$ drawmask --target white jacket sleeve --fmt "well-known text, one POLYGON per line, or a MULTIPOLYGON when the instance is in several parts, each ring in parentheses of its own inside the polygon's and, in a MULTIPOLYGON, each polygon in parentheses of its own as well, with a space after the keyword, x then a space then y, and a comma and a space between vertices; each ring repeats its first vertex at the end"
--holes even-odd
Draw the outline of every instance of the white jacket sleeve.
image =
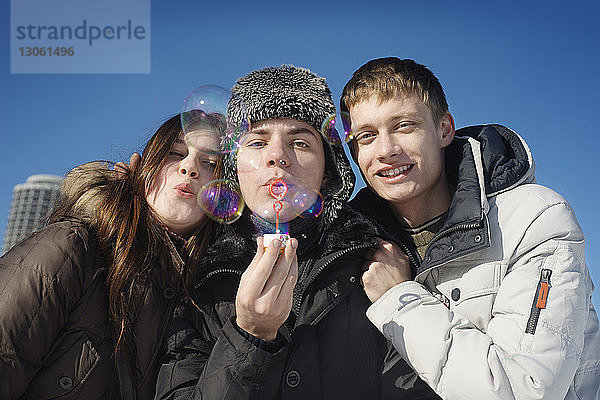
POLYGON ((584 334, 593 288, 584 260, 584 239, 571 208, 565 202, 547 206, 520 234, 518 243, 510 254, 504 254, 497 262, 505 264, 507 272, 501 283, 491 310, 481 310, 482 313, 490 312, 491 317, 485 329, 479 329, 465 317, 445 306, 420 283, 409 281, 398 285, 388 291, 368 309, 367 315, 418 373, 444 399, 564 399, 579 364, 584 342, 584 334), (545 308, 541 309, 534 334, 526 333, 526 326, 530 316, 542 269, 551 269, 550 287, 545 308))

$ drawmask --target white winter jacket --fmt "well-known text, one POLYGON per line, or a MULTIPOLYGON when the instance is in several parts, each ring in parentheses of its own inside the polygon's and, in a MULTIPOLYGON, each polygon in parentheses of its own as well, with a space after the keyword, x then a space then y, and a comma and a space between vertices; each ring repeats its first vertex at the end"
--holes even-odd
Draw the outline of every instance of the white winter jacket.
POLYGON ((428 248, 423 261, 419 259, 415 280, 402 283, 389 290, 368 309, 367 315, 422 378, 444 399, 600 399, 600 334, 597 315, 591 303, 593 285, 585 262, 583 233, 569 204, 560 195, 545 187, 535 184, 533 160, 526 144, 516 133, 498 124, 466 128, 456 132, 466 137, 457 137, 447 152, 449 175, 457 171, 457 187, 446 222, 428 248))

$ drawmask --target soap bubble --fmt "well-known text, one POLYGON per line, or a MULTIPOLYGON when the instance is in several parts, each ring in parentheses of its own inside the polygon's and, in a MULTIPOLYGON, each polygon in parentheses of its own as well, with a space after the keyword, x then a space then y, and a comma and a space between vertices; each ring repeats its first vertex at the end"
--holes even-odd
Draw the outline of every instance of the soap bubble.
POLYGON ((293 195, 291 203, 294 210, 294 213, 303 218, 315 218, 319 216, 323 208, 323 200, 322 196, 319 192, 306 189, 298 189, 293 191, 293 195))
POLYGON ((348 143, 354 138, 351 128, 351 123, 350 114, 347 112, 341 112, 340 118, 341 120, 344 133, 345 142, 348 143))
POLYGON ((217 179, 209 182, 203 186, 199 192, 197 199, 198 204, 208 217, 219 223, 229 224, 234 222, 241 217, 245 203, 237 183, 233 181, 225 179, 217 179))
POLYGON ((325 139, 329 142, 333 144, 337 144, 341 143, 340 137, 336 128, 340 126, 339 122, 338 124, 339 119, 335 114, 331 114, 321 123, 321 133, 325 139))
POLYGON ((257 172, 260 168, 261 157, 259 153, 253 148, 242 145, 237 152, 227 155, 231 157, 236 156, 236 161, 238 176, 241 179, 243 179, 243 174, 248 174, 257 172))
POLYGON ((323 207, 323 199, 319 192, 297 186, 286 181, 287 190, 283 185, 272 185, 266 188, 266 192, 267 200, 263 201, 260 206, 262 208, 252 211, 258 216, 263 219, 272 223, 277 222, 277 216, 279 213, 279 222, 282 223, 290 221, 298 217, 305 218, 315 218, 319 216, 323 207), (282 196, 275 197, 272 192, 282 193, 282 196))
POLYGON ((242 120, 235 124, 228 120, 227 115, 227 105, 231 95, 231 92, 217 85, 204 85, 195 89, 185 98, 181 115, 181 124, 186 140, 200 134, 205 135, 209 134, 215 136, 219 147, 213 148, 208 148, 202 147, 197 150, 210 153, 229 153, 238 149, 240 139, 247 133, 249 126, 249 122, 246 116, 245 109, 242 104, 242 120))

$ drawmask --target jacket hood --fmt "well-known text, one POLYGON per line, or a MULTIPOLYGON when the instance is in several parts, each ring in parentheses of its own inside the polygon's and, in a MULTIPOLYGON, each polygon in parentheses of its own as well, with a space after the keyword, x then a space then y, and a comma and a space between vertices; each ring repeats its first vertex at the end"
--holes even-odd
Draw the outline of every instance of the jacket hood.
POLYGON ((534 173, 535 167, 532 155, 528 146, 521 136, 507 127, 496 124, 489 124, 462 128, 456 131, 455 139, 448 148, 446 152, 447 172, 456 178, 459 174, 460 163, 464 157, 460 148, 466 146, 464 141, 473 138, 479 143, 479 151, 473 150, 474 156, 480 156, 481 163, 483 170, 483 180, 487 197, 493 196, 523 183, 535 181, 534 173))
POLYGON ((450 205, 448 217, 441 231, 453 225, 468 222, 482 221, 489 208, 487 199, 521 184, 535 182, 533 159, 529 148, 525 142, 517 133, 506 127, 496 124, 465 127, 456 131, 455 138, 447 148, 445 154, 447 179, 456 189, 450 205))

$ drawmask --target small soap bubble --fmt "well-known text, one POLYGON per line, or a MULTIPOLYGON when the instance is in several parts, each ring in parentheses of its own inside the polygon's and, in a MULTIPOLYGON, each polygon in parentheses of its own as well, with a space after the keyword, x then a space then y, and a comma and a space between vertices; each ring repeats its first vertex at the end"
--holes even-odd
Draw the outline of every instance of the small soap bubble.
POLYGON ((198 204, 208 217, 219 223, 229 224, 234 222, 241 217, 245 203, 237 183, 233 181, 225 179, 217 179, 209 182, 200 189, 197 199, 198 204))
POLYGON ((340 137, 336 128, 336 125, 339 126, 338 122, 339 118, 335 114, 331 114, 321 123, 321 132, 324 138, 326 138, 329 142, 333 144, 337 144, 341 143, 340 137))
POLYGON ((269 186, 269 192, 274 199, 278 200, 282 200, 286 195, 288 191, 288 186, 283 179, 279 179, 272 181, 270 185, 269 186))
POLYGON ((340 118, 341 120, 344 133, 345 142, 348 143, 354 138, 351 128, 351 123, 350 114, 347 112, 341 112, 340 118))
MULTIPOLYGON (((192 138, 198 135, 215 135, 218 146, 214 148, 201 147, 197 150, 210 153, 229 153, 238 149, 241 138, 248 132, 249 122, 246 116, 245 108, 242 103, 241 121, 234 123, 227 119, 227 105, 230 98, 231 92, 217 85, 204 85, 195 89, 185 98, 181 115, 181 122, 185 139, 192 138)), ((187 144, 195 145, 191 141, 187 144)))
POLYGON ((315 218, 319 216, 323 208, 323 200, 322 195, 318 192, 307 189, 298 189, 293 193, 293 197, 291 203, 294 210, 294 213, 303 218, 315 218))

